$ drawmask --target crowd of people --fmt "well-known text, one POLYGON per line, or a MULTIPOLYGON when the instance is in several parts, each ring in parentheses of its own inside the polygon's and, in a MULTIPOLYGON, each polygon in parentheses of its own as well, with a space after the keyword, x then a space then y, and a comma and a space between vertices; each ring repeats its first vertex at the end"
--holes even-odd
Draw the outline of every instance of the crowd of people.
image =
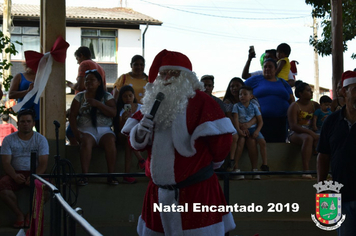
MULTIPOLYGON (((203 75, 200 80, 204 85, 204 91, 218 103, 223 113, 230 119, 236 131, 232 134, 233 139, 227 162, 227 171, 240 172, 239 160, 246 145, 247 148, 252 171, 269 171, 267 148, 267 143, 290 142, 301 146, 301 151, 303 171, 310 170, 309 163, 312 156, 317 154, 316 149, 322 124, 331 111, 332 99, 324 95, 320 100, 320 104, 312 100, 313 94, 309 85, 301 81, 295 81, 296 70, 294 61, 289 60, 291 49, 288 44, 282 43, 274 49, 266 50, 261 57, 262 71, 249 72, 251 61, 255 56, 254 49, 250 48, 247 62, 242 73, 243 79, 236 77, 232 78, 227 87, 223 100, 212 95, 214 84, 214 75, 203 75), (257 146, 259 146, 262 159, 262 165, 258 166, 258 151, 257 146)), ((73 139, 80 145, 81 155, 83 173, 87 173, 90 161, 91 149, 96 146, 111 146, 112 142, 124 146, 125 154, 125 173, 130 173, 132 156, 136 156, 139 168, 144 171, 146 165, 145 160, 139 150, 135 150, 130 146, 128 138, 120 133, 129 118, 142 109, 142 104, 148 78, 144 71, 145 65, 145 59, 139 55, 133 56, 130 63, 131 71, 123 74, 116 80, 111 94, 105 92, 105 96, 101 95, 101 100, 98 104, 94 95, 99 87, 95 87, 90 98, 88 92, 93 88, 87 78, 94 74, 99 76, 98 83, 106 92, 105 79, 105 73, 99 65, 91 60, 89 48, 81 47, 74 53, 79 65, 77 83, 73 84, 67 81, 67 85, 75 90, 77 95, 73 101, 69 116, 68 139, 73 139), (80 124, 87 112, 86 125, 80 124), (84 142, 83 136, 90 137, 90 142, 84 142), (109 135, 110 141, 105 140, 109 135)), ((114 163, 116 152, 107 147, 105 150, 109 174, 113 171, 108 163, 114 163)), ((122 182, 129 183, 137 183, 136 178, 125 177, 122 182)), ((341 106, 343 96, 337 96, 337 106, 341 106)), ((117 184, 118 179, 108 179, 108 183, 117 184)), ((234 179, 244 179, 244 175, 235 175, 234 179)), ((87 179, 82 179, 80 185, 87 185, 87 179)), ((302 178, 313 178, 308 174, 304 174, 302 178)), ((253 178, 261 179, 257 173, 253 178)))
MULTIPOLYGON (((101 147, 105 151, 108 173, 114 173, 118 145, 123 145, 125 152, 125 172, 130 173, 132 154, 136 156, 139 169, 145 170, 150 180, 144 203, 144 210, 139 220, 138 231, 141 236, 152 232, 195 231, 203 236, 205 231, 196 228, 213 228, 216 232, 225 233, 235 227, 231 213, 211 213, 201 218, 187 214, 170 214, 168 218, 152 211, 152 203, 177 204, 184 202, 213 202, 217 204, 226 204, 216 176, 213 170, 221 167, 226 157, 227 160, 226 171, 240 172, 239 163, 244 147, 247 147, 252 171, 269 171, 267 147, 267 143, 290 142, 301 146, 301 151, 303 171, 310 171, 309 162, 313 155, 319 154, 318 179, 325 179, 327 166, 338 147, 330 146, 330 137, 337 134, 323 128, 324 120, 329 129, 335 129, 326 117, 332 116, 334 120, 342 121, 334 113, 340 114, 341 110, 355 108, 352 102, 353 90, 349 89, 349 85, 356 83, 355 71, 343 76, 334 100, 325 95, 321 97, 319 103, 313 100, 313 91, 307 83, 295 80, 295 61, 290 62, 288 58, 291 50, 288 44, 282 43, 275 49, 266 50, 261 59, 262 71, 249 72, 249 66, 256 53, 251 47, 242 75, 245 81, 237 77, 232 78, 228 85, 223 99, 213 96, 214 75, 203 75, 199 81, 193 72, 191 62, 184 54, 164 50, 157 55, 152 65, 148 76, 144 73, 145 59, 138 54, 133 57, 130 64, 131 71, 120 76, 117 80, 111 93, 107 91, 105 73, 102 67, 91 59, 90 49, 82 46, 74 53, 79 66, 76 84, 67 80, 67 86, 75 90, 75 95, 68 113, 69 125, 65 134, 72 144, 79 145, 82 172, 88 174, 93 147, 101 147), (202 192, 210 191, 215 193, 212 200, 208 195, 195 195, 197 185, 202 192), (257 145, 259 145, 263 164, 258 168, 258 152, 257 145), (163 92, 167 96, 157 99, 158 92, 163 92), (147 151, 147 160, 143 156, 141 151, 147 151)), ((0 180, 0 197, 11 206, 17 217, 14 227, 22 227, 28 224, 27 215, 19 210, 13 192, 21 186, 28 186, 28 157, 18 151, 25 148, 38 151, 38 174, 45 173, 48 156, 48 143, 44 137, 32 130, 39 117, 33 103, 29 101, 29 106, 18 113, 18 131, 11 127, 5 128, 16 134, 10 134, 3 139, 1 152, 4 166, 7 177, 0 180)), ((25 65, 26 71, 15 76, 11 84, 9 96, 15 99, 21 99, 32 89, 35 76, 33 70, 25 65)), ((344 181, 346 176, 336 167, 332 174, 344 181)), ((107 177, 107 184, 116 185, 120 182, 114 177, 107 177)), ((124 177, 123 182, 132 184, 137 182, 136 178, 124 177)), ((84 186, 88 184, 88 178, 82 177, 77 184, 84 186)), ((348 188, 350 200, 354 198, 354 190, 348 188)), ((234 179, 244 179, 244 175, 235 175, 234 179)), ((304 174, 302 178, 311 179, 312 175, 304 174)), ((261 179, 257 173, 252 179, 261 179)), ((349 119, 353 118, 354 114, 349 113, 349 119)), ((6 126, 6 115, 2 119, 6 126)), ((349 122, 349 130, 354 125, 349 122)))
MULTIPOLYGON (((227 171, 240 172, 239 160, 246 145, 251 163, 251 171, 269 171, 266 142, 289 142, 301 145, 301 153, 304 172, 309 170, 309 161, 316 150, 322 123, 332 110, 337 110, 344 104, 343 97, 336 91, 337 97, 334 101, 324 95, 320 101, 322 106, 312 100, 312 92, 309 85, 299 81, 295 82, 295 61, 290 62, 288 58, 291 52, 290 46, 283 42, 275 49, 265 50, 260 59, 262 70, 250 73, 249 68, 252 60, 256 55, 252 46, 249 51, 248 59, 242 73, 242 79, 237 77, 232 78, 227 87, 225 96, 221 99, 212 95, 214 84, 214 75, 203 75, 200 80, 204 85, 203 91, 218 103, 225 116, 229 118, 235 129, 226 167, 227 171), (258 167, 258 152, 257 145, 259 145, 262 159, 262 165, 258 167), (292 90, 295 85, 295 98, 292 90)), ((76 83, 66 81, 67 86, 73 89, 76 94, 71 106, 67 113, 69 124, 66 131, 66 135, 71 145, 80 145, 82 172, 88 174, 92 149, 97 146, 104 148, 109 173, 113 173, 116 159, 116 145, 123 145, 125 152, 125 173, 130 173, 132 154, 136 156, 139 168, 144 171, 146 163, 140 151, 132 149, 126 136, 121 134, 121 130, 128 119, 141 109, 142 102, 148 81, 148 77, 145 73, 145 59, 139 55, 133 56, 130 63, 131 71, 123 74, 117 79, 111 93, 107 92, 105 71, 100 65, 91 59, 91 52, 88 47, 82 46, 75 51, 74 55, 79 65, 76 83)), ((12 81, 9 93, 10 98, 21 100, 33 87, 36 74, 36 68, 30 68, 24 64, 26 72, 17 74, 12 81)), ((35 104, 30 100, 25 107, 35 109, 36 128, 39 132, 39 104, 35 104)), ((136 178, 124 177, 122 182, 129 183, 137 183, 136 178)), ((107 183, 117 185, 119 181, 115 178, 108 178, 107 183)), ((78 181, 78 185, 85 185, 89 182, 85 177, 78 181)), ((234 179, 244 179, 244 175, 236 175, 234 179)), ((260 179, 260 175, 255 174, 253 179, 260 179)), ((311 178, 311 175, 303 175, 304 178, 311 178)))

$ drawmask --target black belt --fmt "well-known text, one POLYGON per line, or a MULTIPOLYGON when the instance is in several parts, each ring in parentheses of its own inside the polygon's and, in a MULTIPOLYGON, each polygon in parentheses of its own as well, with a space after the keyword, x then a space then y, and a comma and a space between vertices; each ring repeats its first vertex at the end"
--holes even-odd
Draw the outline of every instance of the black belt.
POLYGON ((210 178, 214 173, 213 167, 213 163, 210 163, 208 166, 204 167, 194 174, 190 176, 184 180, 176 184, 172 185, 157 185, 159 188, 166 189, 170 190, 175 191, 175 198, 177 201, 178 189, 187 187, 203 181, 210 178))

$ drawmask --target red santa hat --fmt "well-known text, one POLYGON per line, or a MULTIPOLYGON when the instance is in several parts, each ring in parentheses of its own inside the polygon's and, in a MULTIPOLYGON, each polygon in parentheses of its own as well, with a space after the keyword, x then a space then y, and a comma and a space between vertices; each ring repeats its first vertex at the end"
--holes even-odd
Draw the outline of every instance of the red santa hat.
POLYGON ((345 87, 351 84, 356 83, 356 72, 352 71, 345 71, 342 75, 342 87, 345 87))
POLYGON ((157 77, 158 73, 159 72, 165 70, 179 70, 183 71, 192 72, 192 65, 188 57, 185 55, 179 52, 169 51, 165 49, 163 50, 157 54, 151 66, 148 79, 150 83, 153 83, 157 77))

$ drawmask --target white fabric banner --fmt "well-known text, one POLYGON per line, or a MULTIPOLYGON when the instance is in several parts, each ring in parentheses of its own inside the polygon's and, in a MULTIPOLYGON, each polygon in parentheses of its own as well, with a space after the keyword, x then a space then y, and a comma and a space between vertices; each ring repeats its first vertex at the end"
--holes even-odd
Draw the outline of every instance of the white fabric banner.
POLYGON ((52 70, 53 58, 51 55, 51 51, 44 54, 39 63, 34 83, 34 87, 31 91, 27 93, 23 100, 11 108, 16 112, 18 112, 27 101, 29 101, 37 92, 37 94, 34 100, 34 103, 38 103, 39 99, 42 94, 47 83, 52 70))

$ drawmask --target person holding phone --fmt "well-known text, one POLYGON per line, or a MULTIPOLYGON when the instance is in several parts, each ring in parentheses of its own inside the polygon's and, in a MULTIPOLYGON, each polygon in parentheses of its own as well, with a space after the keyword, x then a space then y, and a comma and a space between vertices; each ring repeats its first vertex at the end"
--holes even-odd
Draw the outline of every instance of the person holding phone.
MULTIPOLYGON (((80 154, 82 171, 84 174, 89 173, 89 167, 92 155, 92 151, 93 147, 100 147, 104 149, 108 169, 108 173, 115 173, 116 153, 116 145, 115 147, 116 138, 114 133, 111 129, 113 117, 117 114, 115 101, 112 95, 105 90, 102 78, 98 70, 94 69, 85 72, 85 90, 75 95, 71 105, 71 111, 69 117, 69 121, 74 135, 80 146, 80 154)), ((118 180, 114 177, 108 177, 106 182, 110 185, 118 185, 118 180)), ((81 177, 77 184, 81 186, 87 185, 88 181, 87 177, 81 177)))
MULTIPOLYGON (((114 120, 114 128, 116 136, 125 143, 125 174, 130 172, 132 153, 133 152, 137 158, 140 169, 145 170, 145 160, 142 156, 140 152, 132 149, 128 143, 127 137, 121 134, 121 129, 125 124, 127 119, 133 116, 133 114, 141 109, 141 104, 137 103, 134 90, 132 86, 124 85, 119 91, 117 106, 117 115, 114 120)), ((124 183, 132 184, 137 182, 136 178, 130 177, 124 177, 123 180, 124 183)))

